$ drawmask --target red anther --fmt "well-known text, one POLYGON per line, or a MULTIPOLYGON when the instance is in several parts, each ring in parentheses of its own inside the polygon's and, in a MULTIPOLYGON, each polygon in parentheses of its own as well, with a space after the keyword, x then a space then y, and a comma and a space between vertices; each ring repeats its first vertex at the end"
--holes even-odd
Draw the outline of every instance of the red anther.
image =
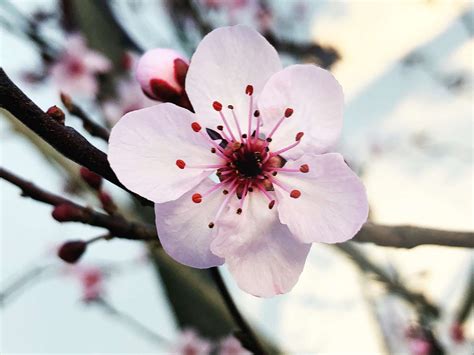
POLYGON ((259 117, 260 115, 260 111, 259 110, 255 110, 254 115, 254 117, 259 117))
POLYGON ((272 138, 266 138, 266 140, 268 143, 272 142, 272 138))
POLYGON ((227 105, 228 109, 233 110, 234 109, 233 105, 228 105, 228 107, 227 105))
POLYGON ((252 85, 247 85, 245 92, 247 95, 251 95, 253 94, 253 90, 254 90, 252 85))
POLYGON ((253 192, 254 191, 253 187, 249 187, 248 190, 248 192, 253 192))
POLYGON ((286 118, 289 118, 293 113, 294 112, 292 108, 288 108, 286 109, 284 114, 286 118))
POLYGON ((242 138, 246 139, 247 138, 247 134, 242 134, 242 138))
POLYGON ((201 125, 197 122, 193 122, 191 125, 191 126, 193 130, 193 131, 198 132, 202 129, 201 125))
POLYGON ((275 171, 273 172, 272 173, 273 176, 277 176, 277 172, 275 171))
POLYGON ((300 172, 304 173, 308 173, 309 171, 309 165, 307 164, 303 164, 302 166, 301 164, 299 171, 300 169, 300 172))
POLYGON ((221 111, 222 109, 222 104, 220 102, 216 101, 214 101, 213 104, 213 108, 217 111, 221 111))
POLYGON ((184 169, 186 165, 184 161, 182 160, 178 160, 177 159, 176 164, 180 169, 184 169))
POLYGON ((268 206, 269 209, 272 209, 273 208, 275 204, 275 200, 274 200, 270 201, 270 202, 268 206))
POLYGON ((297 133, 297 134, 295 138, 296 141, 300 141, 303 136, 304 136, 304 132, 301 132, 297 133))
POLYGON ((192 195, 192 201, 195 203, 201 203, 202 201, 202 195, 198 193, 196 193, 192 195))
POLYGON ((57 255, 64 261, 68 263, 75 263, 79 260, 86 250, 87 246, 87 243, 83 241, 70 241, 63 244, 58 250, 57 255))
POLYGON ((238 208, 236 212, 239 216, 242 212, 242 209, 240 208, 238 208))
POLYGON ((214 223, 212 222, 211 221, 208 225, 208 227, 212 229, 214 227, 214 223))
POLYGON ((216 151, 216 148, 212 147, 211 149, 211 153, 216 153, 217 149, 216 151))
POLYGON ((83 180, 92 188, 98 190, 100 190, 102 183, 102 177, 99 175, 95 173, 84 167, 80 167, 80 175, 83 180))
POLYGON ((297 199, 298 198, 301 196, 301 192, 298 190, 292 190, 290 194, 290 197, 297 199))
POLYGON ((218 125, 216 128, 221 131, 223 131, 223 127, 224 128, 222 125, 218 125))
POLYGON ((262 181, 262 185, 263 185, 266 191, 274 191, 274 188, 272 182, 268 179, 267 178, 262 181))
POLYGON ((222 191, 224 195, 226 195, 230 192, 229 191, 224 189, 223 191, 222 191))

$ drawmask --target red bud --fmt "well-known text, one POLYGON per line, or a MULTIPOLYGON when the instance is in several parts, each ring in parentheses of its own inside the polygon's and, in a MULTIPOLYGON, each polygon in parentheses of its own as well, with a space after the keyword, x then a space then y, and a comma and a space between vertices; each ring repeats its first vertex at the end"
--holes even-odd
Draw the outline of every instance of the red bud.
POLYGON ((87 243, 83 241, 70 241, 63 244, 59 249, 57 255, 64 261, 68 263, 76 263, 82 256, 86 250, 87 246, 87 243))
POLYGON ((80 172, 80 174, 83 180, 92 188, 98 190, 100 190, 102 183, 102 177, 99 175, 95 173, 84 167, 81 167, 80 172))
POLYGON ((45 113, 59 123, 63 125, 64 125, 65 121, 65 115, 63 111, 58 107, 56 106, 51 106, 45 113))
POLYGON ((75 221, 79 221, 81 220, 83 216, 83 212, 78 208, 68 203, 66 203, 55 206, 52 212, 52 215, 54 219, 60 222, 75 221))

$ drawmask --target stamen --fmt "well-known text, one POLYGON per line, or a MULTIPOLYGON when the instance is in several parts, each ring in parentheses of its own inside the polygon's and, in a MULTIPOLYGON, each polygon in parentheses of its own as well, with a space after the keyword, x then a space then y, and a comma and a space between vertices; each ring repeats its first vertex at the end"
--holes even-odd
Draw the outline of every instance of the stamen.
POLYGON ((225 207, 228 203, 232 197, 238 186, 238 184, 234 182, 231 190, 226 197, 219 208, 218 212, 217 212, 213 222, 212 221, 209 225, 209 228, 213 228, 215 223, 217 223, 217 222, 223 211, 225 207), (212 227, 211 225, 212 223, 212 227))
POLYGON ((205 164, 201 165, 187 165, 187 168, 202 169, 217 169, 224 168, 227 166, 224 164, 205 164))
POLYGON ((301 132, 297 134, 296 138, 296 142, 286 147, 276 151, 270 153, 269 155, 272 156, 280 155, 280 154, 292 149, 293 148, 298 145, 301 141, 302 135, 303 137, 303 132, 301 132))
POLYGON ((252 85, 247 85, 245 93, 250 96, 253 94, 253 90, 254 90, 252 85))
POLYGON ((242 136, 241 126, 240 128, 240 126, 234 110, 233 111, 234 107, 232 105, 228 105, 228 107, 231 111, 233 116, 233 119, 238 131, 239 135, 239 141, 242 136))
POLYGON ((184 161, 179 159, 180 160, 176 160, 176 165, 179 167, 177 168, 184 169, 186 165, 186 163, 184 161))
POLYGON ((218 144, 212 140, 209 136, 205 134, 201 131, 197 132, 202 135, 207 141, 213 145, 216 150, 216 152, 219 156, 228 161, 229 159, 224 153, 224 152, 218 144))
POLYGON ((275 200, 273 198, 267 191, 263 185, 259 184, 257 184, 257 187, 264 195, 269 201, 269 206, 268 204, 269 209, 272 209, 275 204, 275 200))
POLYGON ((236 140, 234 135, 224 115, 221 110, 222 108, 222 104, 220 107, 221 109, 219 110, 218 111, 220 116, 223 121, 226 128, 228 132, 232 138, 233 142, 234 141, 236 140))
POLYGON ((271 138, 273 135, 277 130, 285 119, 290 117, 293 113, 293 109, 289 108, 288 107, 285 111, 284 115, 280 118, 268 135, 267 138, 267 142, 271 142, 271 138))
POLYGON ((249 104, 248 123, 248 127, 247 138, 248 136, 247 145, 250 150, 251 145, 252 125, 253 102, 253 86, 251 85, 247 85, 246 92, 247 95, 249 95, 249 100, 250 100, 249 104))
POLYGON ((296 189, 291 189, 287 186, 281 182, 276 179, 272 178, 272 183, 284 190, 286 192, 290 194, 290 197, 297 199, 298 198, 301 196, 301 191, 296 189))

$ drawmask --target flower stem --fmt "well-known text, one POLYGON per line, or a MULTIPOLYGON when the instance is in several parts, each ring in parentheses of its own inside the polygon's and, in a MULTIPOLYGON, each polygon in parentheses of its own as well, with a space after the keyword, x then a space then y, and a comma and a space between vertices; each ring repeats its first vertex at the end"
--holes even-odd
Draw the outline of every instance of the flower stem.
POLYGON ((213 279, 216 285, 219 290, 224 301, 237 326, 239 327, 245 338, 245 342, 249 349, 255 354, 268 354, 268 353, 260 342, 258 338, 240 312, 235 303, 227 288, 223 279, 217 267, 212 267, 210 270, 213 279))

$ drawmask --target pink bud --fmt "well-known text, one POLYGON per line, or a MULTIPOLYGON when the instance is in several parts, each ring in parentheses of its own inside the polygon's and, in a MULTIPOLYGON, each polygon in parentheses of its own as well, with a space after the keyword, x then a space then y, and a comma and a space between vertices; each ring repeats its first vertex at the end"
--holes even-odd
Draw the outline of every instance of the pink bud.
POLYGON ((58 253, 59 258, 68 263, 75 263, 79 260, 86 250, 87 246, 86 242, 82 241, 70 241, 65 243, 59 248, 58 253))
POLYGON ((182 97, 185 96, 184 89, 184 84, 185 78, 189 64, 188 60, 183 56, 174 50, 165 48, 158 48, 147 51, 140 59, 136 69, 136 77, 141 86, 142 90, 151 98, 157 100, 165 102, 179 102, 182 97))
POLYGON ((84 167, 81 167, 80 172, 80 174, 83 180, 92 188, 98 190, 100 190, 102 183, 102 177, 95 173, 84 167))

